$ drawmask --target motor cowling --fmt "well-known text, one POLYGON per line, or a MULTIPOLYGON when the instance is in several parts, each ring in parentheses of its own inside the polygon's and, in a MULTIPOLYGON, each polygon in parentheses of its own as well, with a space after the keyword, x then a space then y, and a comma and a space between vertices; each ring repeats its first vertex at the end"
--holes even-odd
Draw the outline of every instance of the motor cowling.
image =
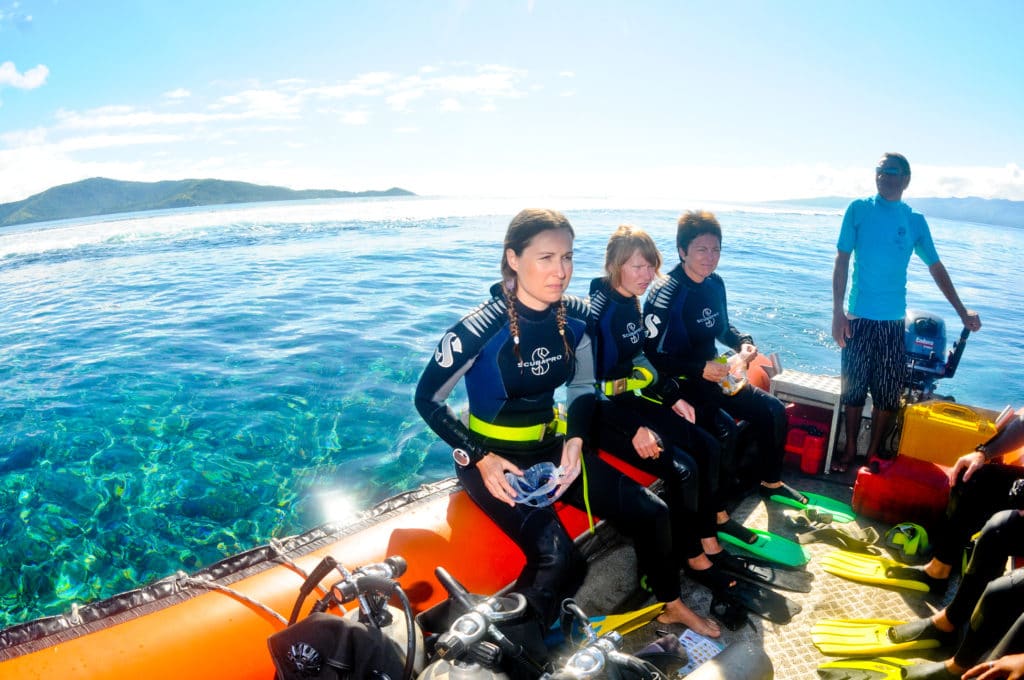
POLYGON ((912 366, 914 370, 933 374, 938 377, 944 377, 946 362, 946 333, 944 320, 936 315, 915 310, 908 310, 904 321, 904 340, 908 366, 912 366))

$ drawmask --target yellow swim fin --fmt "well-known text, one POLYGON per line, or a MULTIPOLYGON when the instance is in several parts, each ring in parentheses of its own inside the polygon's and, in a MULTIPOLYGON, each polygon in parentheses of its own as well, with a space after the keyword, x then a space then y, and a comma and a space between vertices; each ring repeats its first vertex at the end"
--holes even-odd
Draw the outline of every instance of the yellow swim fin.
POLYGON ((876 659, 847 659, 823 663, 819 665, 817 670, 819 677, 823 680, 902 680, 905 668, 914 665, 915 661, 891 657, 881 657, 876 659))
POLYGON ((636 610, 619 614, 591 617, 590 622, 592 630, 599 636, 612 631, 616 631, 623 635, 638 629, 652 620, 664 610, 665 604, 661 602, 636 610))
POLYGON ((824 619, 815 623, 811 629, 812 642, 823 654, 835 656, 875 656, 913 650, 931 649, 941 646, 944 641, 937 639, 919 639, 896 643, 890 639, 889 632, 890 628, 906 623, 904 621, 884 619, 824 619))
POLYGON ((857 553, 841 550, 836 550, 823 556, 820 563, 824 571, 851 580, 867 584, 900 588, 926 593, 932 589, 924 581, 905 578, 895 578, 887 575, 889 570, 905 566, 884 556, 857 553))

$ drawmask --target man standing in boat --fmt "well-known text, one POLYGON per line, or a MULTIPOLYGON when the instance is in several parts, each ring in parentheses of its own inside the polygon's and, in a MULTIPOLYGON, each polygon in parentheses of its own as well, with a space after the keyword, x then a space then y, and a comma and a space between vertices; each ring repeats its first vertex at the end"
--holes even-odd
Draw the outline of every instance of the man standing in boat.
POLYGON ((912 251, 926 264, 938 287, 970 331, 981 329, 979 314, 965 307, 937 253, 925 217, 900 200, 912 177, 909 162, 902 154, 886 152, 879 161, 875 172, 877 196, 853 201, 846 210, 838 240, 833 275, 833 311, 832 336, 842 349, 842 402, 845 407, 846 445, 842 457, 832 465, 832 472, 845 472, 855 458, 862 411, 869 389, 873 400, 871 437, 867 452, 868 459, 876 454, 898 408, 904 385, 904 319, 906 312, 907 269, 912 251), (854 265, 847 311, 843 307, 852 253, 854 265))

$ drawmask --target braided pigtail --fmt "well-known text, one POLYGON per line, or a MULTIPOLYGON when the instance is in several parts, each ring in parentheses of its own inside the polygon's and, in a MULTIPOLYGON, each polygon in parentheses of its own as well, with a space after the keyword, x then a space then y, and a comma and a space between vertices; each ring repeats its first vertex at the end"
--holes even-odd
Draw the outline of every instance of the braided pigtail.
POLYGON ((557 321, 559 333, 561 335, 566 353, 567 362, 573 359, 574 354, 569 344, 569 342, 566 336, 566 316, 567 314, 564 299, 559 302, 559 305, 557 311, 557 321))
POLYGON ((515 307, 515 296, 511 286, 505 284, 502 288, 506 301, 509 324, 509 329, 513 339, 514 347, 514 354, 519 365, 521 365, 522 361, 520 351, 520 333, 518 317, 515 307))

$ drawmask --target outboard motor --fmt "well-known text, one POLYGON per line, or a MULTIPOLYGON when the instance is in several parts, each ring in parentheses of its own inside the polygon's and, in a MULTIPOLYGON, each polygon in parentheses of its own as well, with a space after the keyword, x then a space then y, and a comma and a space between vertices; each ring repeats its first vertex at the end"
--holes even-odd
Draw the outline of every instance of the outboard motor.
POLYGON ((965 327, 950 353, 946 357, 946 343, 945 324, 942 318, 936 315, 916 310, 908 310, 905 319, 905 332, 904 336, 907 379, 907 403, 913 403, 933 398, 936 381, 942 378, 953 377, 965 347, 970 331, 965 327))

